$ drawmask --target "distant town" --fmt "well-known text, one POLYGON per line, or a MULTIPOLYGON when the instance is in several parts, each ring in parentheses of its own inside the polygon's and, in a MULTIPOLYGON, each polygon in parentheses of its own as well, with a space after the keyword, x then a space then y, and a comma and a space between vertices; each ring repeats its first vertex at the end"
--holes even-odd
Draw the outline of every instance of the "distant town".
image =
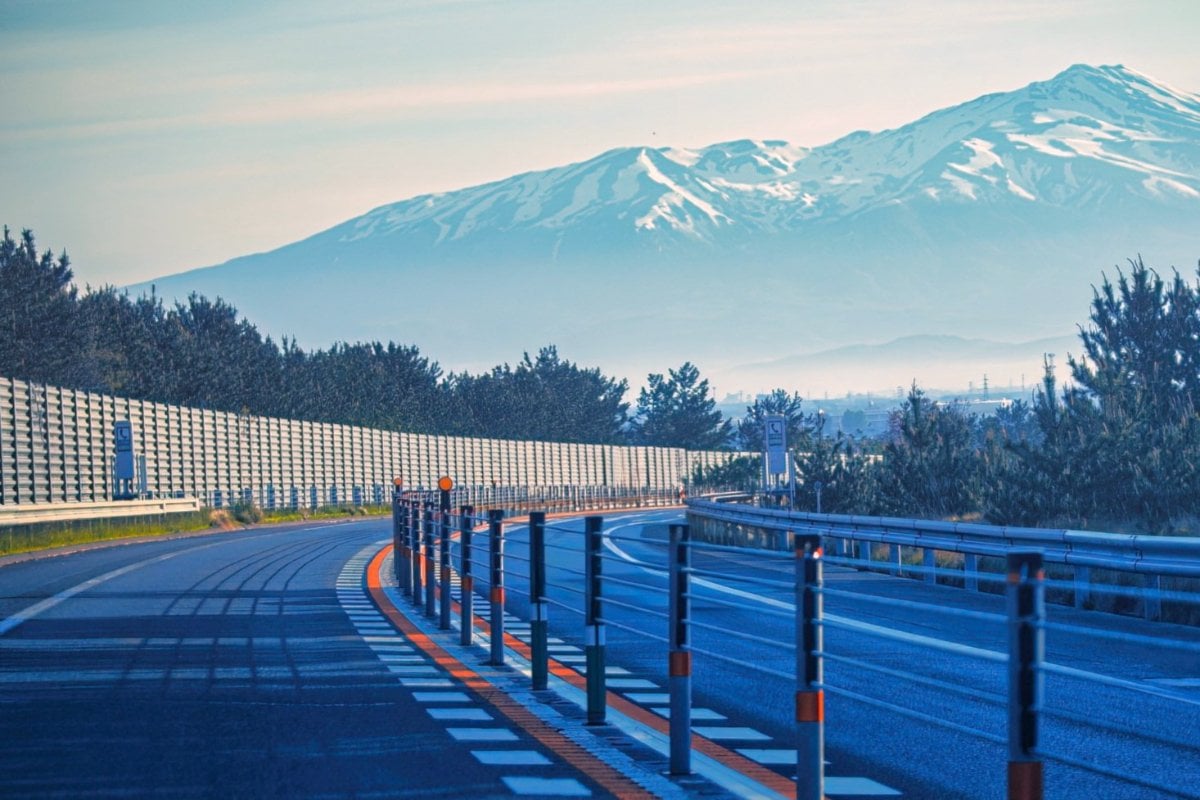
MULTIPOLYGON (((887 433, 890 414, 902 405, 910 387, 897 386, 892 394, 877 392, 857 393, 849 392, 839 397, 830 396, 827 392, 821 399, 804 397, 804 412, 823 415, 826 421, 823 433, 830 436, 840 433, 858 437, 874 437, 887 433)), ((1036 385, 1024 384, 1018 387, 995 388, 990 385, 988 376, 984 375, 979 383, 972 382, 963 390, 928 390, 927 395, 938 404, 956 404, 967 413, 985 417, 994 415, 998 409, 1007 407, 1017 400, 1029 401, 1036 390, 1036 385)), ((724 416, 736 420, 745 417, 748 406, 768 395, 746 392, 732 392, 717 400, 717 407, 724 416)))

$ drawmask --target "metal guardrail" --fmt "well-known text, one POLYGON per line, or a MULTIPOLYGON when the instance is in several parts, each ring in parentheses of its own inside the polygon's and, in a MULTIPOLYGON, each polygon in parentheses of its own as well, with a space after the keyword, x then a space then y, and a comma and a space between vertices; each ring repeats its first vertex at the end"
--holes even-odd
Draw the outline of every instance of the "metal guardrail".
MULTIPOLYGON (((393 512, 396 579, 415 607, 449 632, 452 558, 449 554, 452 527, 457 532, 458 572, 461 581, 460 644, 471 644, 474 628, 472 591, 490 600, 490 664, 504 664, 504 615, 510 576, 524 586, 530 620, 529 661, 533 689, 547 688, 547 616, 551 606, 580 616, 586 659, 586 710, 589 725, 606 722, 605 627, 641 636, 660 649, 669 692, 670 773, 690 773, 694 732, 691 728, 693 659, 709 668, 727 664, 794 688, 796 798, 824 797, 824 696, 829 694, 1006 748, 1009 797, 1034 800, 1044 797, 1043 762, 1048 760, 1113 781, 1179 796, 1200 798, 1195 791, 1174 785, 1170 776, 1119 769, 1044 740, 1042 718, 1081 724, 1098 732, 1134 735, 1173 751, 1187 752, 1189 735, 1160 735, 1108 717, 1108 706, 1082 710, 1045 693, 1044 678, 1090 683, 1103 689, 1200 707, 1200 702, 1178 690, 1047 662, 1044 653, 1047 633, 1200 654, 1200 642, 1161 638, 1049 621, 1046 614, 1044 556, 1006 528, 1011 544, 999 576, 1007 602, 1001 613, 880 596, 826 586, 822 564, 835 562, 822 548, 822 537, 846 537, 864 527, 829 530, 829 518, 695 501, 688 504, 711 513, 736 514, 786 534, 787 550, 777 552, 696 541, 686 525, 670 525, 669 538, 655 541, 662 561, 606 554, 601 545, 648 541, 604 531, 601 516, 587 516, 585 523, 547 522, 545 513, 534 511, 527 516, 529 533, 523 555, 508 550, 503 511, 479 514, 467 504, 452 512, 448 491, 436 503, 432 492, 395 497, 393 512), (999 633, 995 650, 918 635, 824 612, 825 598, 907 606, 928 614, 965 619, 999 633), (1008 672, 1007 688, 1000 691, 931 675, 921 664, 879 663, 824 636, 828 629, 904 643, 954 657, 974 659, 1008 672), (1007 715, 1007 736, 974 720, 964 724, 902 704, 903 693, 871 694, 873 682, 826 676, 824 664, 966 698, 1007 715), (744 642, 794 654, 794 670, 775 668, 741 655, 735 643, 744 642), (760 626, 734 628, 709 609, 750 611, 758 620, 776 620, 775 633, 766 636, 760 626), (634 588, 667 599, 665 611, 614 598, 607 586, 634 588), (702 608, 692 608, 701 587, 728 580, 742 587, 730 601, 704 591, 702 608), (606 562, 634 565, 647 573, 643 579, 604 574, 606 562), (743 588, 767 588, 774 598, 761 598, 743 588), (616 612, 636 612, 636 619, 616 619, 616 612), (809 527, 796 527, 796 517, 804 517, 809 527)), ((970 546, 989 526, 937 526, 956 527, 970 546)), ((874 520, 869 535, 876 536, 897 520, 874 520)), ((1083 538, 1111 544, 1126 537, 1086 534, 1083 538)), ((994 537, 983 542, 991 553, 1003 547, 994 537)), ((923 546, 943 541, 927 530, 923 546)), ((926 524, 903 519, 910 532, 926 524)), ((1160 557, 1174 549, 1152 544, 1160 557)), ((1200 606, 1200 596, 1192 594, 1186 602, 1200 606)), ((1097 592, 1113 593, 1117 587, 1096 587, 1097 592)))
POLYGON ((915 547, 929 550, 1001 557, 1015 548, 1040 550, 1047 562, 1076 566, 1118 570, 1144 574, 1200 577, 1200 537, 1177 537, 1113 534, 1060 529, 1044 529, 930 521, 902 518, 832 515, 791 512, 702 499, 688 499, 689 513, 717 521, 788 533, 817 533, 826 537, 862 542, 874 542, 915 547))
POLYGON ((1071 570, 1071 581, 1047 583, 1071 595, 1076 608, 1089 608, 1097 589, 1090 572, 1095 568, 1141 575, 1142 586, 1125 588, 1125 595, 1140 600, 1145 618, 1155 620, 1162 618, 1162 600, 1171 598, 1171 593, 1163 591, 1162 578, 1200 578, 1200 537, 1177 537, 945 522, 902 518, 817 514, 748 506, 723 497, 687 500, 688 512, 695 518, 776 533, 775 548, 787 548, 790 535, 816 533, 831 541, 830 556, 837 557, 857 548, 856 567, 871 566, 871 545, 884 544, 889 547, 887 569, 894 574, 914 573, 935 584, 939 578, 959 580, 967 590, 979 590, 982 581, 996 580, 994 574, 979 572, 979 557, 1003 558, 1015 548, 1040 552, 1047 564, 1063 565, 1071 570), (936 555, 939 551, 963 555, 961 571, 936 567, 936 555), (920 549, 924 565, 917 568, 903 563, 903 547, 920 549))
POLYGON ((200 511, 201 505, 196 497, 104 502, 68 503, 49 503, 4 507, 0 507, 0 528, 35 524, 162 515, 195 512, 200 511))

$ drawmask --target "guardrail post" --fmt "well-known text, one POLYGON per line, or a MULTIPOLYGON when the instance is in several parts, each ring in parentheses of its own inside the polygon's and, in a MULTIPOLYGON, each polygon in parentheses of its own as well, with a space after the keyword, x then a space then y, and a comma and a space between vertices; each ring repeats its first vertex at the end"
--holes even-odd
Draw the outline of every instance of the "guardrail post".
POLYGON ((606 694, 605 629, 602 621, 601 590, 602 561, 601 556, 603 519, 599 516, 587 516, 585 520, 585 545, 586 549, 585 578, 585 640, 587 711, 587 725, 601 725, 606 723, 606 694))
POLYGON ((1073 570, 1073 604, 1075 608, 1080 609, 1086 608, 1090 601, 1090 567, 1079 565, 1074 565, 1073 570))
POLYGON ((1007 556, 1007 599, 1009 626, 1009 725, 1008 800, 1041 800, 1043 796, 1043 766, 1041 756, 1037 754, 1043 686, 1041 667, 1044 655, 1044 583, 1043 558, 1041 552, 1010 552, 1007 556))
POLYGON ((1161 619, 1161 576, 1154 574, 1146 574, 1144 578, 1145 584, 1143 596, 1144 614, 1145 619, 1151 621, 1157 621, 1161 619))
POLYGON ((531 512, 529 516, 530 538, 530 578, 532 689, 537 690, 546 689, 548 684, 548 606, 546 602, 545 527, 545 512, 531 512))
POLYGON ((858 559, 865 564, 869 564, 871 560, 871 542, 869 541, 863 540, 858 542, 858 559))
POLYGON ((503 517, 505 512, 501 509, 492 509, 488 511, 489 537, 490 637, 490 665, 499 666, 505 664, 503 637, 504 639, 504 615, 505 595, 503 575, 503 517))
POLYGON ((432 502, 426 500, 424 512, 424 547, 425 579, 425 615, 431 618, 436 616, 436 560, 434 535, 434 507, 432 502))
POLYGON ((820 590, 823 582, 822 551, 819 538, 815 536, 797 536, 795 543, 796 569, 796 629, 797 633, 796 662, 797 687, 795 697, 795 716, 797 728, 797 800, 821 800, 824 796, 824 718, 823 669, 823 630, 822 626, 823 600, 820 590))
POLYGON ((978 570, 978 556, 973 553, 966 553, 964 556, 964 588, 969 591, 978 591, 979 587, 978 570))
POLYGON ((411 578, 413 604, 419 608, 422 604, 422 562, 420 521, 420 503, 415 499, 410 501, 408 510, 409 514, 409 526, 408 524, 411 578))
POLYGON ((936 552, 933 548, 925 547, 922 550, 922 554, 924 573, 924 583, 931 585, 936 585, 936 552))
POLYGON ((670 747, 670 775, 691 775, 691 696, 692 692, 690 634, 690 600, 689 593, 691 552, 689 525, 671 524, 669 528, 669 644, 668 662, 670 713, 669 725, 670 747))
POLYGON ((903 575, 902 564, 902 546, 897 544, 889 544, 889 559, 892 565, 892 574, 898 577, 903 575))
POLYGON ((451 630, 451 598, 450 555, 451 523, 450 519, 451 503, 450 490, 442 489, 439 493, 439 593, 440 598, 439 613, 439 630, 451 630))
POLYGON ((467 646, 471 645, 473 640, 473 589, 472 558, 473 506, 463 505, 460 509, 460 547, 461 551, 460 566, 460 608, 461 612, 460 629, 460 644, 467 646))

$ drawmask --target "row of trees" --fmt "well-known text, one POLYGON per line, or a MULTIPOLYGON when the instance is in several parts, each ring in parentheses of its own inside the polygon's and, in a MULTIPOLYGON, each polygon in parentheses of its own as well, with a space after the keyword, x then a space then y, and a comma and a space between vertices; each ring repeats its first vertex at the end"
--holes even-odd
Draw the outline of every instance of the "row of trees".
MULTIPOLYGON (((971 415, 958 405, 933 403, 915 386, 890 420, 890 431, 878 441, 857 441, 841 436, 823 436, 820 417, 801 413, 799 399, 777 391, 741 423, 747 434, 760 435, 762 413, 787 415, 803 484, 796 502, 803 508, 815 509, 815 485, 822 484, 822 511, 932 518, 982 518, 995 523, 1115 528, 1129 524, 1161 532, 1196 531, 1200 520, 1200 283, 1190 284, 1177 273, 1166 280, 1138 259, 1112 283, 1106 278, 1093 295, 1089 324, 1081 329, 1081 356, 1067 360, 1072 382, 1060 391, 1049 359, 1042 385, 1029 403, 1017 401, 990 418, 971 415)), ((758 459, 745 459, 701 477, 705 482, 736 484, 757 479, 758 459)))
POLYGON ((304 352, 293 338, 276 343, 224 301, 196 295, 169 306, 154 294, 133 298, 113 288, 76 290, 67 254, 38 253, 33 234, 27 230, 16 240, 6 227, 0 247, 0 375, 39 382, 204 408, 430 433, 589 443, 635 443, 703 449, 729 447, 732 427, 715 408, 709 385, 690 362, 664 374, 651 374, 634 410, 625 399, 629 384, 561 358, 554 345, 479 375, 446 373, 415 347, 388 343, 338 343, 326 349, 304 352))
MULTIPOLYGON (((133 298, 110 287, 78 293, 66 254, 38 253, 31 232, 14 239, 6 228, 0 246, 0 375, 200 407, 422 432, 595 443, 638 443, 706 449, 759 446, 765 415, 782 414, 802 478, 797 504, 814 509, 819 484, 823 511, 946 518, 980 517, 1003 524, 1113 525, 1136 520, 1160 531, 1190 526, 1200 515, 1200 288, 1176 274, 1166 280, 1139 260, 1094 291, 1089 324, 1081 330, 1081 356, 1068 361, 1071 383, 1060 390, 1049 363, 1040 392, 985 419, 971 416, 958 406, 933 403, 915 385, 879 440, 859 440, 826 431, 822 416, 804 413, 800 396, 779 390, 756 401, 736 424, 717 412, 708 383, 691 363, 649 377, 631 409, 627 383, 562 359, 553 345, 480 375, 445 373, 415 347, 371 342, 305 351, 288 338, 277 344, 225 302, 196 295, 169 307, 153 295, 133 298)), ((707 484, 746 484, 759 479, 755 459, 742 459, 697 479, 707 484)))

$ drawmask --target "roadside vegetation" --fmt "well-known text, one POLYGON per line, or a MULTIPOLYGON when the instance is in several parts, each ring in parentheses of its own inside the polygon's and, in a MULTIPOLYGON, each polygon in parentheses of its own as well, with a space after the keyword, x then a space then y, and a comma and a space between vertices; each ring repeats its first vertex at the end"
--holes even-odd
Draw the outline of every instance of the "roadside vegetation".
MULTIPOLYGON (((717 412, 708 382, 691 363, 648 376, 634 406, 625 400, 629 383, 567 361, 553 345, 478 375, 445 373, 414 346, 380 342, 336 344, 324 350, 303 351, 293 338, 275 343, 224 301, 195 295, 170 307, 153 294, 134 299, 110 286, 78 292, 67 255, 39 254, 31 231, 14 238, 6 227, 0 248, 0 372, 3 376, 158 401, 238 412, 429 433, 570 442, 659 445, 704 449, 758 449, 764 415, 783 414, 802 478, 797 505, 815 510, 819 491, 822 511, 953 519, 978 519, 998 523, 1200 535, 1200 286, 1175 273, 1164 277, 1137 259, 1093 290, 1090 318, 1080 330, 1080 354, 1067 360, 1069 379, 1060 386, 1048 362, 1040 390, 986 418, 969 415, 961 406, 933 403, 915 383, 880 438, 856 438, 828 431, 820 414, 805 413, 800 396, 778 390, 755 401, 736 424, 717 412)), ((759 465, 752 456, 692 477, 700 487, 747 488, 758 481, 759 465)), ((260 509, 232 510, 238 521, 254 522, 260 509)))
POLYGON ((121 519, 77 520, 66 522, 27 524, 0 527, 0 556, 112 540, 162 536, 181 533, 192 533, 217 529, 227 531, 262 524, 390 515, 391 506, 330 506, 317 509, 288 509, 264 510, 253 504, 240 504, 226 509, 202 509, 196 512, 121 519))

